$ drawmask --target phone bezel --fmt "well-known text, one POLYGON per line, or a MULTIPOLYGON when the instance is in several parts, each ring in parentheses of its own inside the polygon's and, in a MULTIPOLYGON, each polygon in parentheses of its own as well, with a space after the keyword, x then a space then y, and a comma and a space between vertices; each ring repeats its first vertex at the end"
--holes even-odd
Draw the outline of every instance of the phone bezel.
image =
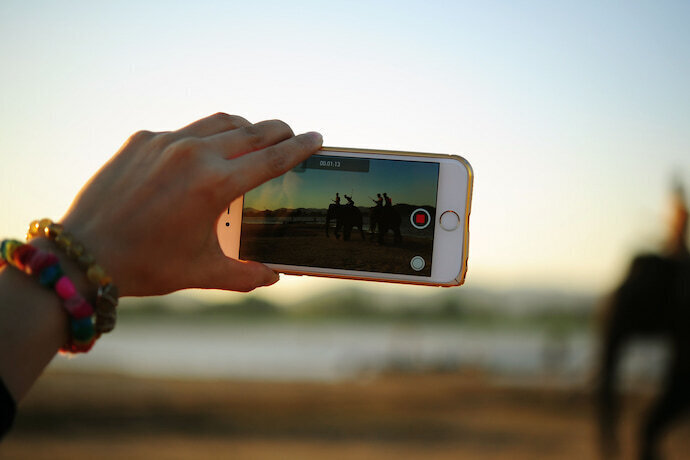
MULTIPOLYGON (((469 232, 469 221, 473 183, 473 171, 469 163, 463 157, 456 155, 336 147, 324 147, 316 154, 328 156, 343 156, 414 161, 431 161, 439 163, 439 175, 435 222, 434 243, 432 259, 432 272, 430 277, 389 273, 371 272, 267 263, 266 265, 279 272, 292 275, 308 275, 313 276, 411 284, 441 286, 456 286, 464 283, 467 271, 469 232), (453 231, 443 230, 439 223, 440 215, 447 210, 452 210, 461 218, 457 229, 453 231)), ((226 213, 220 216, 217 227, 218 239, 222 250, 229 257, 238 258, 240 244, 243 197, 239 197, 230 204, 226 213)))

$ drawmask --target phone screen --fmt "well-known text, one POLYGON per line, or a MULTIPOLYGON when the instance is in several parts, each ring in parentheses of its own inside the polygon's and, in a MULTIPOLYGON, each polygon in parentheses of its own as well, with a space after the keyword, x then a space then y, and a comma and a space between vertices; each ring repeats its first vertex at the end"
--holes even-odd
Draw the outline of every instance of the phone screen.
POLYGON ((254 189, 244 195, 239 258, 267 263, 423 276, 431 276, 432 259, 439 171, 439 164, 434 162, 314 155, 289 172, 254 189))

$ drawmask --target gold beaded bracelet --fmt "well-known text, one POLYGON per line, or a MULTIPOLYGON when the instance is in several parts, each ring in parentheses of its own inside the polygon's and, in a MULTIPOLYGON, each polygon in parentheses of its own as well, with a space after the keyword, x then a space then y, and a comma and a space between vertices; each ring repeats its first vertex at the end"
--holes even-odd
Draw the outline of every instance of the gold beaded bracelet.
POLYGON ((98 335, 109 332, 114 328, 117 316, 116 310, 118 303, 118 288, 112 283, 112 278, 107 275, 102 267, 95 263, 95 258, 81 243, 75 242, 72 235, 64 229, 62 225, 54 222, 49 219, 46 218, 32 221, 27 232, 27 241, 37 237, 45 236, 51 240, 83 269, 89 282, 97 288, 97 297, 94 305, 96 314, 95 330, 98 335))

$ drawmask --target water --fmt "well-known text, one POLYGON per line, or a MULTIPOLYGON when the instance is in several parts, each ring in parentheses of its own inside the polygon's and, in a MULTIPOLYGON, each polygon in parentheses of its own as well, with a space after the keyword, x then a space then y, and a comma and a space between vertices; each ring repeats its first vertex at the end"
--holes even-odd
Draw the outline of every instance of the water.
MULTIPOLYGON (((329 381, 347 379, 391 370, 409 372, 479 370, 494 375, 513 377, 538 376, 548 373, 558 375, 573 383, 582 383, 591 377, 595 348, 592 336, 582 333, 554 341, 544 334, 533 331, 487 331, 453 325, 433 324, 388 324, 357 322, 268 322, 202 323, 182 324, 178 321, 120 324, 114 332, 103 337, 89 354, 73 358, 57 357, 50 365, 51 369, 94 372, 115 372, 143 376, 315 381, 329 381)), ((624 364, 625 374, 634 377, 657 376, 663 367, 663 352, 659 346, 645 346, 633 351, 624 364)))

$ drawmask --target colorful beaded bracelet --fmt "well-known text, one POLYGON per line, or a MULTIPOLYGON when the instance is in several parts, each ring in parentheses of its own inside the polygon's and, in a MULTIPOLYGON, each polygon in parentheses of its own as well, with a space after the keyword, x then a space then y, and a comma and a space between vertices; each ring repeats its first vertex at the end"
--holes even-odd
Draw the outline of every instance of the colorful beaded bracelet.
POLYGON ((54 254, 42 251, 31 245, 15 240, 3 240, 0 244, 0 267, 6 263, 37 279, 42 286, 54 289, 57 294, 63 302, 63 306, 69 316, 70 324, 70 338, 67 343, 60 348, 61 352, 77 353, 90 351, 98 336, 93 323, 94 309, 77 291, 73 283, 63 272, 58 259, 54 254))
POLYGON ((98 334, 110 332, 115 327, 116 317, 116 310, 118 303, 118 290, 102 267, 96 264, 93 256, 82 244, 75 242, 72 235, 64 230, 63 226, 49 219, 44 219, 32 221, 27 232, 27 241, 42 235, 54 241, 56 245, 78 264, 86 273, 87 278, 97 289, 97 295, 95 304, 96 316, 96 330, 98 334))

